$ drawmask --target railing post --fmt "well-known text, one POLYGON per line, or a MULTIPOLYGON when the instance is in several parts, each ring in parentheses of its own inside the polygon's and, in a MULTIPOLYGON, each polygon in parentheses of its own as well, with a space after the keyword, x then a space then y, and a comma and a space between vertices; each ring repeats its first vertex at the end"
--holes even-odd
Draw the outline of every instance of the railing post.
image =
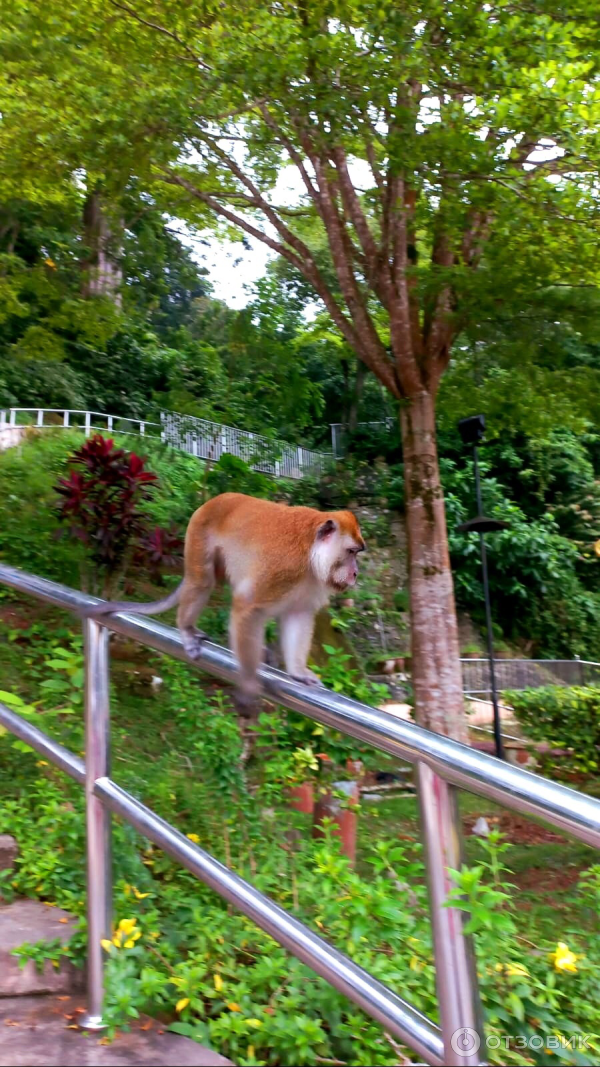
POLYGON ((145 423, 144 421, 140 421, 139 426, 139 430, 141 436, 145 435, 145 423))
POLYGON ((44 412, 43 409, 38 409, 37 414, 37 426, 39 427, 43 427, 44 416, 44 412))
POLYGON ((63 426, 65 427, 69 427, 69 417, 70 413, 67 409, 63 413, 63 426))
POLYGON ((474 952, 471 940, 463 931, 466 914, 446 904, 453 885, 448 868, 460 870, 462 862, 461 832, 456 788, 442 778, 423 762, 418 762, 416 770, 421 824, 426 856, 435 962, 437 994, 445 1057, 443 1062, 449 1067, 478 1065, 486 1062, 483 1027, 474 952))
POLYGON ((102 1015, 104 991, 103 985, 104 951, 100 941, 110 938, 111 922, 111 880, 110 815, 101 801, 94 796, 94 784, 97 779, 109 775, 109 701, 108 630, 90 618, 84 621, 85 679, 86 824, 87 838, 87 916, 88 926, 87 979, 88 983, 87 1010, 80 1023, 84 1029, 101 1030, 105 1026, 102 1015))
POLYGON ((10 426, 12 427, 16 425, 16 409, 12 408, 14 409, 10 409, 10 426))
POLYGON ((85 437, 90 436, 91 428, 91 412, 85 412, 85 437))

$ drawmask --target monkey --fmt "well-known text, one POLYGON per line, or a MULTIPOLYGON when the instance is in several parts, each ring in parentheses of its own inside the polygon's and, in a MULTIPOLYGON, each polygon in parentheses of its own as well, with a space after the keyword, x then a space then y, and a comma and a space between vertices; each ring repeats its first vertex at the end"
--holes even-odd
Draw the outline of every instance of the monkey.
POLYGON ((260 690, 257 674, 262 654, 266 620, 279 619, 280 639, 286 671, 293 679, 307 685, 321 684, 319 677, 307 668, 316 614, 336 591, 340 593, 355 585, 358 575, 358 554, 366 549, 357 519, 350 511, 321 512, 309 507, 291 506, 237 493, 224 493, 204 503, 191 517, 186 532, 184 550, 184 578, 178 587, 164 599, 152 603, 108 602, 98 606, 93 615, 124 611, 150 615, 159 614, 177 605, 177 622, 186 654, 193 660, 198 658, 207 635, 195 626, 215 586, 228 582, 232 590, 232 607, 229 623, 230 645, 240 667, 237 701, 240 712, 251 714, 260 690))

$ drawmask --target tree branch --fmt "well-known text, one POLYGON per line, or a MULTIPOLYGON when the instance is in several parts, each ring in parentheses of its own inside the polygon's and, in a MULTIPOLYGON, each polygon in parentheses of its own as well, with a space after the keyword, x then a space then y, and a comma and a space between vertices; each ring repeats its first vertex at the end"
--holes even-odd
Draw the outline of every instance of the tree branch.
POLYGON ((300 174, 306 189, 317 208, 320 212, 320 205, 318 193, 309 176, 300 154, 292 142, 274 120, 264 103, 260 108, 264 120, 280 140, 297 168, 300 174))
POLYGON ((301 258, 316 265, 309 247, 285 224, 276 211, 268 202, 254 183, 232 157, 225 152, 212 137, 205 135, 206 142, 225 165, 249 191, 255 203, 252 205, 259 208, 287 244, 297 252, 301 258))
POLYGON ((186 179, 170 172, 161 172, 161 179, 167 183, 177 185, 208 206, 217 214, 225 218, 234 225, 268 246, 274 251, 288 260, 313 286, 315 291, 322 300, 332 319, 348 343, 355 351, 360 352, 363 348, 361 341, 352 323, 347 319, 313 260, 304 262, 292 249, 276 241, 241 217, 235 214, 210 195, 199 189, 186 179))
POLYGON ((309 145, 310 158, 314 169, 321 199, 324 224, 327 232, 334 265, 342 293, 358 335, 363 341, 361 346, 364 360, 370 368, 396 397, 400 397, 401 391, 393 369, 388 362, 386 351, 378 335, 359 288, 348 258, 346 242, 348 237, 332 197, 330 186, 324 173, 322 162, 309 145))
POLYGON ((165 27, 145 19, 133 8, 121 0, 109 0, 113 7, 123 11, 129 16, 141 24, 169 38, 182 47, 187 54, 203 69, 207 71, 211 70, 210 66, 203 61, 175 32, 169 30, 165 27))

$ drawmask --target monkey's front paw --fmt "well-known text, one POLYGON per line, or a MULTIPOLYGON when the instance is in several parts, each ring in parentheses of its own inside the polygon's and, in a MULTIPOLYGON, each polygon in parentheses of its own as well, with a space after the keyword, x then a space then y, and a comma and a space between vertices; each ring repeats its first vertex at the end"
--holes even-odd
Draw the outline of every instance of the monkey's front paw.
POLYGON ((198 630, 188 631, 182 633, 182 638, 184 650, 186 654, 189 658, 194 660, 199 658, 201 654, 204 641, 207 639, 207 635, 202 631, 198 630))
POLYGON ((292 679, 305 685, 314 686, 323 686, 321 679, 312 671, 307 670, 299 674, 295 674, 291 675, 292 679))

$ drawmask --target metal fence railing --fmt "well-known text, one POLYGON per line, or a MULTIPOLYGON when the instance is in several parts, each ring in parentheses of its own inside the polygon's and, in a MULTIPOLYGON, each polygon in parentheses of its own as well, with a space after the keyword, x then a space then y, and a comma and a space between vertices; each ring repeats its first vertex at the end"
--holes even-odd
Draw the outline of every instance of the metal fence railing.
POLYGON ((88 436, 95 431, 156 437, 178 450, 204 460, 218 461, 225 454, 238 456, 256 470, 276 477, 299 479, 307 475, 322 476, 332 459, 331 455, 273 440, 261 435, 194 417, 171 412, 162 412, 158 422, 111 415, 92 411, 36 408, 11 408, 0 411, 0 446, 17 443, 16 435, 27 427, 42 429, 80 429, 88 436))
MULTIPOLYGON (((263 667, 259 675, 264 690, 280 704, 416 766, 420 821, 426 856, 440 1022, 439 1027, 411 1005, 153 812, 111 780, 109 762, 109 631, 117 632, 161 653, 186 661, 179 632, 150 618, 122 612, 98 620, 89 616, 97 598, 0 564, 0 581, 19 591, 84 617, 86 757, 84 761, 1 703, 0 723, 85 787, 87 817, 88 1011, 82 1025, 99 1030, 102 1026, 103 984, 103 940, 110 933, 110 812, 120 816, 243 913, 430 1064, 474 1065, 486 1062, 476 1040, 467 1049, 463 1033, 471 1029, 485 1048, 474 957, 469 939, 464 932, 462 911, 448 905, 452 884, 448 869, 461 868, 460 825, 457 803, 457 786, 512 809, 536 817, 600 849, 600 801, 324 688, 304 686, 278 671, 263 667)), ((227 681, 234 681, 238 669, 231 652, 207 642, 194 666, 227 681)))
MULTIPOLYGON (((497 690, 520 690, 551 685, 600 685, 600 663, 580 660, 540 660, 518 659, 494 659, 494 666, 497 690)), ((463 683, 463 690, 467 695, 482 696, 491 694, 491 686, 489 662, 487 658, 461 660, 463 683)))
POLYGON ((256 470, 277 477, 298 479, 308 474, 322 475, 332 458, 327 454, 273 440, 261 435, 190 416, 170 412, 160 414, 163 431, 163 439, 174 447, 206 460, 217 460, 226 453, 242 459, 256 470))

